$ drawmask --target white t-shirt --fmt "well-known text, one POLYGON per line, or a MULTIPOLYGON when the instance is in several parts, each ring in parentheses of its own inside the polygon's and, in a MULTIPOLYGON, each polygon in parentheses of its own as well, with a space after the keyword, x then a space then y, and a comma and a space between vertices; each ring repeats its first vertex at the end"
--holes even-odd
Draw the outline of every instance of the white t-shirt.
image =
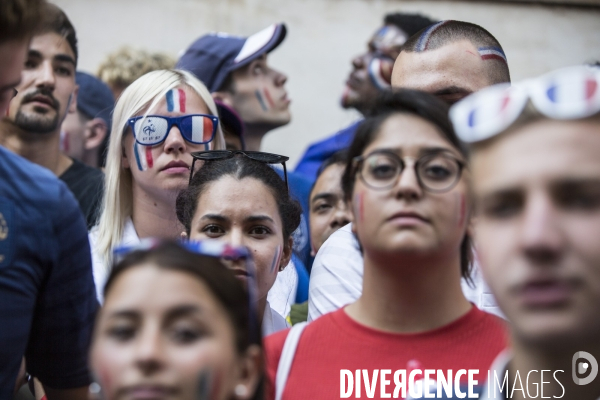
MULTIPOLYGON (((325 242, 319 250, 313 263, 309 287, 309 300, 308 321, 312 321, 322 315, 336 310, 357 300, 362 292, 363 270, 363 257, 357 239, 351 230, 351 223, 334 232, 325 242)), ((471 288, 463 278, 460 282, 466 298, 484 311, 503 317, 501 312, 496 303, 493 295, 483 280, 482 274, 475 263, 471 276, 475 285, 471 288)))
POLYGON ((277 332, 281 330, 289 328, 290 326, 287 322, 279 313, 272 309, 268 301, 267 301, 262 324, 262 334, 264 338, 269 335, 277 332))
MULTIPOLYGON (((275 283, 268 292, 267 300, 272 306, 267 305, 267 309, 265 313, 269 312, 271 308, 278 314, 272 318, 274 322, 279 316, 285 323, 285 319, 281 315, 288 315, 290 311, 293 300, 295 300, 298 280, 297 272, 292 261, 291 261, 284 270, 278 273, 275 283)), ((103 305, 103 296, 104 286, 108 277, 109 269, 105 264, 97 249, 98 230, 95 227, 89 234, 89 239, 92 255, 93 276, 96 287, 98 301, 103 305)), ((131 219, 129 217, 124 225, 123 236, 119 246, 134 246, 141 243, 131 219)), ((279 327, 281 323, 275 322, 274 326, 279 327)))

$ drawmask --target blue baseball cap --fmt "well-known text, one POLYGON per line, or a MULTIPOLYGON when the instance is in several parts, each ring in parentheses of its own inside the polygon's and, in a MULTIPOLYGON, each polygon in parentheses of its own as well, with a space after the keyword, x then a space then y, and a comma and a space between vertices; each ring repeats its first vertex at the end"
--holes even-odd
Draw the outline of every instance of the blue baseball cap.
POLYGON ((92 75, 84 72, 76 71, 76 82, 79 87, 77 99, 77 106, 78 110, 91 119, 98 117, 103 119, 106 123, 110 131, 111 124, 111 117, 115 104, 113 95, 109 87, 99 79, 92 75))
POLYGON ((212 33, 202 36, 193 43, 178 60, 176 68, 190 71, 206 85, 211 93, 219 90, 227 77, 231 72, 248 64, 259 57, 275 49, 285 38, 287 31, 285 24, 279 23, 270 26, 246 38, 222 33, 212 33))

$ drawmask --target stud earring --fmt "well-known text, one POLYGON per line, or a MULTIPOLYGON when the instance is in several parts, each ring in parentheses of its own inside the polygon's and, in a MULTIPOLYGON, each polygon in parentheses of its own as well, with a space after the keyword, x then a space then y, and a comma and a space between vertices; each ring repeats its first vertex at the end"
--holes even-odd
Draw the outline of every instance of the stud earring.
POLYGON ((235 395, 239 397, 243 397, 247 396, 248 392, 248 390, 246 386, 242 384, 238 384, 235 388, 235 395))

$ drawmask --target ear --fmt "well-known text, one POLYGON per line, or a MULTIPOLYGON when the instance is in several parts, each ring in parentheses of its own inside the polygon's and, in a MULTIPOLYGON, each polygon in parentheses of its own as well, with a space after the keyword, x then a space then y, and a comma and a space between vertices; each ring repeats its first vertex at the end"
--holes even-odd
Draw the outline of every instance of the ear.
POLYGON ((240 357, 239 368, 239 374, 234 387, 234 398, 243 400, 252 398, 254 395, 261 378, 261 372, 263 369, 263 355, 259 345, 253 344, 246 349, 245 353, 240 357))
POLYGON ((85 141, 84 146, 86 150, 91 150, 95 149, 100 146, 106 136, 108 132, 108 128, 105 122, 102 118, 94 118, 86 124, 85 138, 84 139, 85 141))
POLYGON ((213 99, 218 100, 227 105, 228 106, 233 108, 233 105, 232 94, 228 92, 224 91, 217 91, 219 92, 214 92, 210 95, 212 95, 213 99))
POLYGON ((292 256, 293 248, 293 239, 291 236, 284 245, 283 251, 279 266, 279 271, 283 271, 285 268, 289 263, 292 256))
POLYGON ((186 232, 184 231, 182 231, 180 235, 180 237, 182 241, 186 241, 188 240, 188 236, 186 232))

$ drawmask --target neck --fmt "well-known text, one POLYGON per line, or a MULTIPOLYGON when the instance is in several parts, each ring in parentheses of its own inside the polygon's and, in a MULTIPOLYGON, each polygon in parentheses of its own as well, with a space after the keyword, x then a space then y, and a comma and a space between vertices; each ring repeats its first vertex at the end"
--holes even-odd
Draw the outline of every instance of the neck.
POLYGON ((509 392, 513 399, 526 399, 536 395, 536 391, 541 391, 543 386, 543 398, 558 398, 584 400, 597 400, 600 396, 600 379, 596 379, 587 385, 578 385, 573 382, 572 375, 572 360, 575 353, 579 351, 586 351, 597 357, 600 355, 600 343, 597 336, 584 340, 578 340, 574 343, 567 344, 563 341, 538 346, 521 340, 513 334, 512 354, 514 355, 508 366, 510 389, 513 393, 509 392), (518 388, 522 387, 524 391, 512 389, 513 385, 518 388), (540 371, 544 371, 543 380, 540 371))
POLYGON ((460 258, 458 253, 450 257, 441 257, 434 259, 427 257, 416 257, 401 255, 395 255, 384 260, 376 260, 364 252, 363 292, 359 300, 345 309, 348 315, 360 323, 378 330, 400 333, 411 333, 428 331, 446 325, 466 314, 472 307, 463 294, 460 284, 460 258))
POLYGON ((85 151, 84 153, 81 161, 85 164, 92 167, 96 168, 100 168, 99 158, 98 153, 98 149, 92 149, 94 150, 85 151))
POLYGON ((181 234, 184 230, 183 225, 178 221, 175 210, 175 203, 177 192, 169 193, 164 198, 158 199, 150 195, 134 183, 133 188, 133 203, 132 220, 137 234, 140 239, 152 237, 176 240, 180 238, 181 234))
POLYGON ((0 129, 0 145, 36 164, 46 168, 53 172, 56 176, 60 176, 72 164, 72 160, 59 151, 60 129, 50 133, 40 134, 27 132, 9 121, 4 121, 0 129))

